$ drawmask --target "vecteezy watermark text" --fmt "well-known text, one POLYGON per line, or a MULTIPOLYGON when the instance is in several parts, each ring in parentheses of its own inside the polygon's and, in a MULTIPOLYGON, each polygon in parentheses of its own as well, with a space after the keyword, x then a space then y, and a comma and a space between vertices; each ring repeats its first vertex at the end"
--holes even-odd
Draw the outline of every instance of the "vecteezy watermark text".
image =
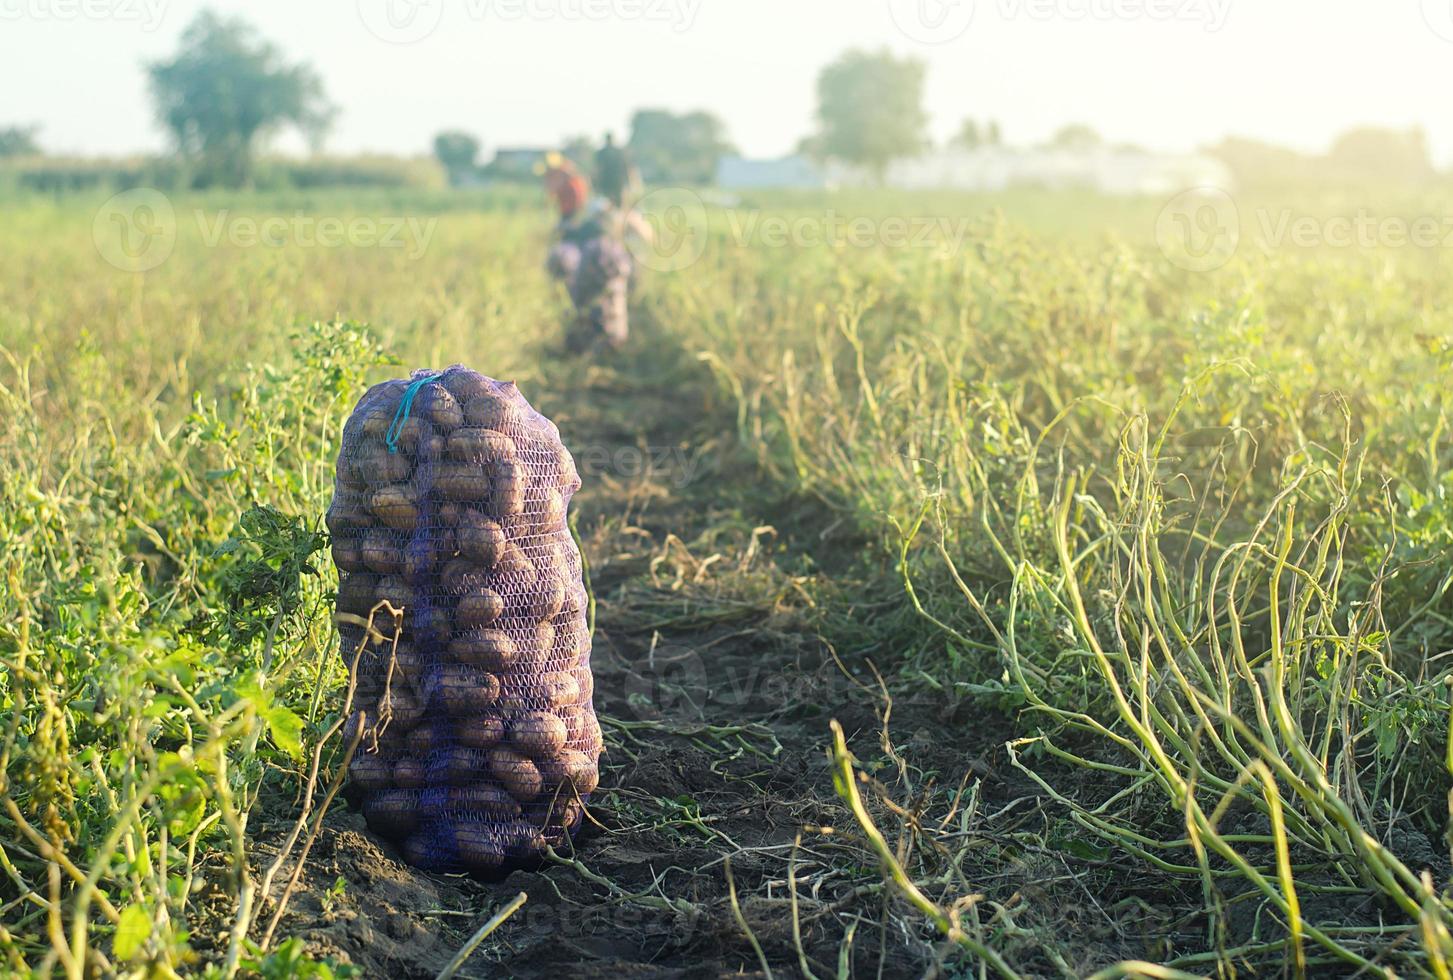
POLYGON ((68 22, 82 20, 130 22, 139 24, 142 30, 149 32, 159 27, 164 17, 169 0, 0 0, 0 21, 19 21, 23 20, 68 22))
POLYGON ((700 450, 677 446, 607 446, 595 444, 578 448, 573 453, 577 469, 582 475, 591 476, 608 475, 629 480, 640 479, 660 480, 668 482, 676 489, 685 488, 697 478, 705 454, 700 450))
POLYGON ((477 23, 492 19, 507 23, 530 20, 538 21, 591 22, 618 21, 650 22, 669 25, 676 32, 688 31, 694 24, 704 0, 356 0, 359 19, 368 31, 384 42, 403 44, 417 42, 431 35, 448 15, 477 23))
POLYGON ((406 257, 412 260, 421 257, 427 249, 437 225, 437 218, 422 219, 410 216, 389 216, 323 217, 297 212, 291 215, 278 215, 259 218, 233 214, 225 208, 211 215, 201 210, 194 212, 203 244, 211 249, 224 243, 237 248, 294 246, 304 248, 336 248, 343 247, 397 249, 407 249, 406 257))
POLYGON ((1232 0, 887 0, 890 17, 901 33, 922 44, 944 44, 962 36, 969 28, 979 10, 991 12, 1002 21, 1122 22, 1143 21, 1199 24, 1208 32, 1220 31, 1228 19, 1232 0))
MULTIPOLYGON (((291 214, 259 216, 233 214, 228 208, 210 212, 198 208, 190 213, 202 245, 208 248, 346 248, 400 249, 410 261, 423 257, 432 240, 439 219, 399 215, 318 216, 299 211, 291 214)), ((101 257, 116 268, 132 273, 154 269, 168 259, 175 248, 179 227, 183 224, 167 194, 153 188, 136 188, 114 195, 99 208, 92 223, 93 240, 101 257)))
POLYGON ((1293 207, 1260 206, 1250 210, 1245 220, 1233 196, 1218 187, 1197 187, 1183 192, 1167 202, 1157 217, 1155 237, 1160 250, 1173 265, 1195 272, 1210 272, 1228 263, 1247 242, 1266 253, 1284 249, 1453 249, 1453 214, 1386 214, 1368 206, 1329 214, 1312 213, 1293 207))
MULTIPOLYGON (((972 225, 971 219, 939 216, 892 215, 888 216, 843 215, 834 210, 786 215, 739 208, 723 207, 718 225, 718 243, 734 248, 871 248, 940 250, 952 253, 961 249, 972 225)), ((712 230, 712 221, 702 197, 687 187, 664 187, 648 193, 637 205, 645 233, 628 236, 628 244, 639 265, 660 272, 676 271, 692 265, 704 255, 712 230)))

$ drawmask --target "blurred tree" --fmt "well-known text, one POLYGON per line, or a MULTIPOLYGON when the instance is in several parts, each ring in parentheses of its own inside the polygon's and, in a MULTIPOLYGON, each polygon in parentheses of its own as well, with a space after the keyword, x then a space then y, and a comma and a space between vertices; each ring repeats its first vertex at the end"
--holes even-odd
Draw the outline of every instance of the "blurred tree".
POLYGON ((976 149, 984 144, 984 139, 977 123, 972 119, 965 119, 952 141, 954 145, 967 149, 976 149))
POLYGON ((567 139, 562 146, 561 153, 571 161, 583 173, 589 173, 593 164, 597 147, 594 141, 588 135, 578 134, 567 139))
POLYGON ((1372 127, 1361 127, 1347 131, 1336 139, 1327 157, 1335 177, 1356 182, 1373 181, 1425 181, 1434 176, 1435 171, 1430 158, 1426 135, 1421 127, 1400 130, 1372 127))
POLYGON ((37 126, 10 126, 0 128, 0 158, 15 156, 27 156, 40 154, 41 150, 36 140, 37 126))
POLYGON ((311 67, 285 64, 279 51, 244 22, 203 11, 182 34, 180 50, 172 60, 149 65, 151 87, 161 122, 171 130, 180 152, 198 167, 198 183, 243 186, 251 183, 254 160, 261 141, 288 123, 296 127, 316 147, 335 112, 324 96, 321 81, 311 67))
POLYGON ((628 148, 645 181, 660 184, 704 184, 714 182, 718 161, 724 155, 735 151, 726 138, 724 123, 706 110, 677 114, 661 109, 641 109, 633 114, 628 148))
POLYGON ((996 146, 1002 144, 1002 134, 1000 125, 996 120, 991 120, 988 124, 986 136, 986 142, 990 145, 996 146))
POLYGON ((1308 182, 1317 179, 1318 160, 1288 148, 1258 140, 1239 137, 1228 137, 1209 149, 1210 154, 1225 163, 1232 175, 1236 186, 1245 189, 1280 189, 1308 182))
POLYGON ((1050 145, 1056 148, 1075 150, 1086 150, 1100 145, 1102 141, 1100 135, 1088 125, 1076 123, 1063 126, 1053 137, 1050 145))
POLYGON ((820 143, 823 154, 865 167, 878 183, 882 183, 891 160, 918 154, 925 145, 926 116, 922 104, 925 63, 915 58, 897 59, 886 49, 876 54, 853 49, 822 70, 817 80, 818 118, 821 128, 820 143))
POLYGON ((470 133, 459 131, 445 131, 436 135, 433 145, 435 156, 448 173, 451 185, 457 186, 467 181, 476 171, 476 163, 480 148, 480 141, 470 133))

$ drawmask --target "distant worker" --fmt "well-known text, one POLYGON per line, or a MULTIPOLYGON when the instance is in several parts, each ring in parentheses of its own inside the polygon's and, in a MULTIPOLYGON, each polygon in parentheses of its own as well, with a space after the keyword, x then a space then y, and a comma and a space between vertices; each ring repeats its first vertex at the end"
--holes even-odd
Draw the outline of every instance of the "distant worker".
POLYGON ((575 218, 587 202, 590 191, 589 182, 577 169, 573 163, 557 151, 549 151, 536 169, 543 175, 546 192, 551 197, 558 208, 563 223, 575 218))
POLYGON ((582 226, 579 260, 567 285, 577 313, 566 338, 567 349, 575 353, 590 353, 606 350, 617 350, 624 346, 628 337, 628 298, 633 259, 624 242, 623 218, 619 211, 604 203, 582 226))
POLYGON ((604 144, 597 152, 595 157, 596 183, 601 193, 617 208, 623 208, 626 192, 632 182, 632 167, 627 152, 615 144, 613 133, 607 132, 604 144))
POLYGON ((580 263, 581 245, 580 226, 585 218, 590 191, 588 182, 569 159, 557 152, 551 150, 535 169, 542 174, 546 191, 558 210, 560 218, 556 228, 555 239, 547 259, 547 268, 552 277, 569 283, 580 263))

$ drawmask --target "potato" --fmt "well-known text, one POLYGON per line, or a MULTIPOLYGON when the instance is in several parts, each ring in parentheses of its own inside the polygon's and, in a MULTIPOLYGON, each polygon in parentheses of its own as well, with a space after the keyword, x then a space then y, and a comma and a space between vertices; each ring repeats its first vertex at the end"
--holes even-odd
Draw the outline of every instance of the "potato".
POLYGON ((569 746, 592 757, 599 756, 601 749, 601 732, 593 711, 585 707, 580 707, 573 710, 565 710, 560 712, 567 726, 569 746))
POLYGON ((541 773, 533 761, 511 748, 499 746, 489 751, 488 760, 490 773, 513 797, 523 803, 528 802, 540 794, 543 783, 541 773))
POLYGON ((405 789, 420 789, 425 787, 427 781, 428 767, 422 760, 411 756, 402 756, 395 762, 393 772, 393 781, 395 786, 405 789))
POLYGON ((403 736, 421 720, 426 710, 425 704, 410 692, 406 684, 400 682, 391 686, 378 702, 378 715, 382 729, 392 731, 398 736, 403 736))
POLYGON ((422 417, 427 419, 443 433, 447 434, 465 421, 463 412, 459 403, 445 386, 437 382, 432 382, 421 387, 412 406, 422 417))
POLYGON ((508 433, 523 423, 523 414, 519 406, 506 396, 498 393, 479 394, 464 404, 464 418, 472 426, 481 426, 508 433))
POLYGON ((420 657, 407 640, 400 640, 396 648, 390 641, 368 650, 360 664, 360 690, 365 675, 377 681, 380 688, 385 681, 397 684, 404 684, 412 689, 416 688, 420 673, 420 657))
POLYGON ((556 570, 567 582, 560 612, 562 616, 571 617, 580 617, 583 623, 585 613, 588 608, 589 597, 575 570, 568 565, 561 566, 557 565, 556 570))
POLYGON ((361 728, 363 733, 358 751, 359 755, 372 745, 372 740, 376 735, 377 709, 371 705, 356 709, 350 714, 343 728, 342 733, 345 745, 350 744, 361 728))
POLYGON ((563 580, 551 569, 542 568, 531 589, 521 595, 523 611, 533 620, 538 621, 551 619, 560 611, 564 603, 566 590, 563 580))
POLYGON ((485 715, 474 718, 461 720, 454 728, 454 739, 460 745, 480 749, 489 748, 500 742, 504 736, 504 725, 501 719, 492 715, 485 715))
POLYGON ((335 565, 340 571, 353 572, 366 570, 369 566, 365 562, 358 537, 350 535, 346 537, 335 536, 332 541, 331 555, 335 565))
POLYGON ((441 757, 441 771, 453 786, 463 786, 483 782, 488 776, 490 769, 488 752, 464 746, 454 746, 443 750, 441 757))
POLYGON ((439 496, 447 500, 465 502, 486 500, 490 493, 491 481, 482 463, 449 461, 438 464, 434 478, 434 489, 439 496))
POLYGON ((579 695, 575 703, 584 706, 590 706, 593 696, 594 683, 593 674, 588 665, 576 669, 574 673, 579 689, 579 695))
POLYGON ((486 377, 466 369, 451 369, 440 380, 440 384, 462 405, 466 405, 471 399, 489 395, 492 391, 492 384, 486 377))
POLYGON ((360 543, 360 551, 362 559, 369 569, 382 575, 395 575, 403 570, 403 557, 398 534, 378 527, 365 533, 360 543))
POLYGON ((560 717, 547 711, 530 711, 516 716, 510 725, 509 738, 511 744, 523 754, 537 760, 553 756, 563 750, 567 737, 566 725, 560 717))
POLYGON ((414 590, 407 585, 401 577, 394 575, 390 575, 379 578, 375 591, 375 601, 388 601, 395 609, 407 609, 412 603, 414 596, 414 590))
MULTIPOLYGON (((384 410, 380 407, 372 407, 365 414, 352 416, 345 427, 344 436, 345 443, 374 439, 382 440, 391 426, 396 409, 384 410)), ((369 396, 365 395, 365 401, 369 396)))
POLYGON ((389 836, 401 836, 412 833, 419 824, 419 801, 416 792, 404 789, 389 789, 372 795, 363 803, 363 813, 370 828, 376 832, 389 836))
POLYGON ((454 846, 460 862, 469 872, 487 874, 500 870, 507 860, 510 840, 509 836, 493 823, 457 823, 454 827, 454 846))
POLYGON ((393 766, 381 753, 366 751, 364 742, 360 744, 349 766, 349 776, 354 785, 365 792, 373 792, 389 788, 392 784, 393 766))
POLYGON ((372 489, 394 484, 404 484, 414 472, 413 460, 402 452, 393 452, 381 441, 370 439, 352 459, 353 470, 359 480, 372 489))
POLYGON ((564 618, 558 617, 553 622, 560 624, 556 626, 553 658, 561 662, 564 667, 573 667, 589 650, 588 627, 577 617, 564 618))
POLYGON ((449 595, 460 596, 483 589, 489 577, 486 571, 465 558, 454 558, 445 564, 439 575, 438 582, 440 590, 449 595))
POLYGON ((528 477, 522 464, 517 461, 505 461, 494 466, 491 472, 490 510, 497 517, 504 518, 524 513, 528 477))
POLYGON ((452 618, 448 610, 434 605, 418 605, 406 611, 404 619, 404 627, 409 635, 425 643, 445 643, 452 630, 452 618))
POLYGON ((563 488, 578 488, 580 481, 573 456, 563 443, 557 442, 547 449, 549 456, 546 469, 554 483, 563 488))
POLYGON ((564 670, 557 670, 544 674, 540 681, 540 685, 547 702, 551 707, 570 706, 578 703, 581 693, 579 682, 571 672, 564 670))
POLYGON ((572 789, 581 798, 586 797, 598 787, 599 781, 598 765, 594 758, 586 753, 578 750, 567 749, 550 759, 548 766, 549 775, 559 777, 554 781, 567 791, 572 789))
POLYGON ((335 493, 325 517, 325 523, 330 533, 336 536, 348 530, 367 528, 373 524, 373 518, 366 508, 366 495, 362 492, 345 491, 335 493))
POLYGON ((505 552, 507 543, 504 531, 498 523, 479 512, 471 509, 463 512, 454 524, 457 543, 460 554, 486 569, 494 567, 505 552))
POLYGON ((548 531, 556 530, 565 525, 566 507, 563 495, 551 486, 529 493, 526 499, 526 510, 536 528, 548 531))
POLYGON ((536 568, 519 545, 512 542, 508 545, 505 553, 494 571, 503 587, 498 590, 504 592, 520 592, 533 586, 537 575, 536 568))
POLYGON ((501 683, 494 674, 463 665, 451 664, 436 668, 426 679, 426 688, 430 695, 430 700, 442 706, 450 715, 461 718, 475 717, 487 711, 499 697, 501 683))
POLYGON ((500 695, 496 704, 496 711, 505 717, 511 717, 528 712, 542 710, 550 706, 545 686, 531 670, 525 669, 502 675, 500 695))
POLYGON ((436 867, 438 858, 435 852, 436 845, 434 835, 428 832, 411 834, 404 842, 402 848, 406 861, 413 866, 426 869, 432 869, 436 867))
POLYGON ((505 825, 507 861, 512 860, 517 862, 538 859, 546 845, 546 839, 538 826, 524 820, 514 820, 505 825))
POLYGON ((419 518, 419 509, 414 489, 408 485, 400 483, 379 488, 370 495, 368 505, 371 512, 390 528, 401 531, 412 532, 416 529, 419 518))
POLYGON ((429 541, 411 542, 402 549, 403 563, 401 573, 406 581, 413 583, 425 583, 434 578, 441 558, 441 550, 429 541))
POLYGON ((365 572, 354 572, 347 575, 340 583, 337 598, 337 607, 339 611, 361 616, 366 616, 375 603, 375 594, 378 580, 378 576, 365 572))
POLYGON ((419 759, 427 759, 441 742, 439 733, 440 725, 436 722, 426 722, 421 724, 408 733, 405 740, 405 745, 408 752, 419 759))
POLYGON ((420 456, 428 457, 430 447, 440 448, 443 443, 442 439, 428 420, 412 414, 401 423, 396 434, 396 443, 399 452, 417 460, 420 456))
POLYGON ((548 620, 535 625, 531 633, 521 646, 520 663, 528 665, 537 672, 554 659, 555 633, 555 626, 548 620))
POLYGON ((503 615, 505 607, 504 599, 491 589, 480 587, 460 597, 454 616, 454 628, 461 632, 488 627, 503 615))
POLYGON ((520 817, 522 811, 518 802, 501 788, 486 782, 449 788, 446 813, 458 820, 477 819, 484 817, 495 819, 508 819, 520 817))
POLYGON ((519 655, 516 644, 509 635, 499 630, 486 629, 470 631, 454 639, 448 646, 448 654, 459 662, 497 672, 508 669, 517 662, 519 655))
POLYGON ((508 435, 493 429, 481 427, 462 427, 453 431, 447 439, 447 453, 455 459, 464 462, 492 465, 515 460, 518 452, 515 442, 508 435))

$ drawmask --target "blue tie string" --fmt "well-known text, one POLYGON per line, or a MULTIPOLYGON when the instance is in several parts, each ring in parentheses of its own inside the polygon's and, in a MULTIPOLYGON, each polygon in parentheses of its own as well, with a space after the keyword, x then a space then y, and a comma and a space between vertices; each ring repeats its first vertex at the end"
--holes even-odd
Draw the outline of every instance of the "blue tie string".
POLYGON ((386 434, 385 440, 390 453, 398 453, 398 438, 401 433, 403 424, 407 421, 415 398, 422 387, 440 378, 443 374, 431 374, 417 379, 409 385, 398 408, 386 434))

